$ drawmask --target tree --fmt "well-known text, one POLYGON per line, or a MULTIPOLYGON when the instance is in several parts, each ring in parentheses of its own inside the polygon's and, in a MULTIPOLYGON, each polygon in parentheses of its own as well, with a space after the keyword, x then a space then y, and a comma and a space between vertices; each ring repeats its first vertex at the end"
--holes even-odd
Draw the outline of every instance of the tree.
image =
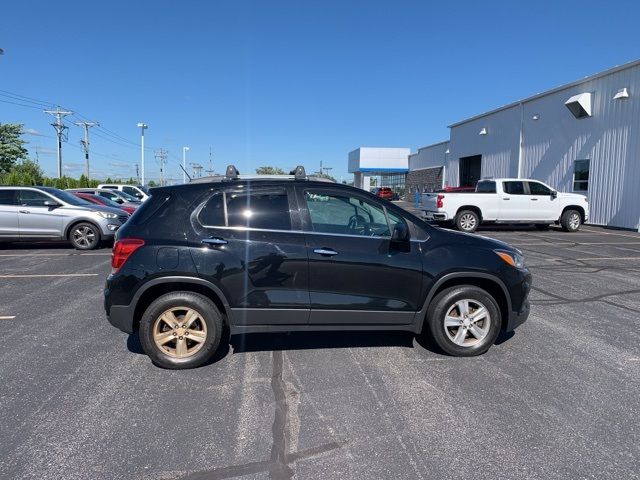
POLYGON ((277 167, 266 166, 262 166, 257 168, 256 169, 256 173, 259 175, 283 175, 286 173, 281 168, 277 167))
POLYGON ((157 186, 156 182, 153 180, 149 180, 148 183, 148 187, 152 188, 157 186))
POLYGON ((40 166, 36 162, 26 159, 28 160, 22 160, 13 165, 8 172, 0 173, 0 184, 7 185, 16 185, 27 186, 42 185, 44 178, 44 173, 40 166))
POLYGON ((27 160, 28 151, 24 146, 27 142, 22 140, 23 128, 22 124, 0 124, 0 173, 5 172, 9 172, 12 166, 19 160, 27 160))

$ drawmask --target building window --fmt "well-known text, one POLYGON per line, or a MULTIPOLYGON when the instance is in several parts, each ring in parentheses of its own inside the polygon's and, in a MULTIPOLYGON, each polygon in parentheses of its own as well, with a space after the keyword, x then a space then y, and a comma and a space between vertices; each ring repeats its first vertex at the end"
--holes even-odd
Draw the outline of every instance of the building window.
POLYGON ((573 190, 575 191, 584 192, 588 191, 589 172, 590 166, 590 160, 576 160, 574 163, 573 190))

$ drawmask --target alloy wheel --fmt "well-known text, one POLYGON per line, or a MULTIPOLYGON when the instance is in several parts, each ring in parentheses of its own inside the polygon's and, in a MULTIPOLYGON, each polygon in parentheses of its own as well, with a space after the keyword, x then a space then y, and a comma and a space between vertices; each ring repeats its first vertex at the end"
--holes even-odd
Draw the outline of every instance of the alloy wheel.
POLYGON ((94 230, 90 227, 86 225, 82 225, 74 230, 73 235, 74 243, 81 247, 91 247, 95 243, 96 239, 96 235, 94 230))
POLYGON ((152 333, 154 342, 157 348, 164 353, 174 358, 184 358, 192 356, 200 350, 206 341, 207 335, 207 329, 206 324, 200 313, 193 309, 188 307, 174 307, 161 314, 154 322, 152 333))
POLYGON ((460 225, 463 230, 468 231, 473 230, 476 226, 476 218, 471 214, 466 214, 462 215, 460 219, 460 225))
POLYGON ((575 213, 574 213, 570 216, 569 221, 569 225, 572 230, 576 230, 579 228, 581 219, 580 218, 579 214, 575 213))
POLYGON ((491 318, 488 310, 481 302, 471 299, 461 299, 450 306, 444 319, 444 326, 447 337, 455 344, 462 347, 471 347, 477 345, 485 339, 489 332, 491 324, 491 318))

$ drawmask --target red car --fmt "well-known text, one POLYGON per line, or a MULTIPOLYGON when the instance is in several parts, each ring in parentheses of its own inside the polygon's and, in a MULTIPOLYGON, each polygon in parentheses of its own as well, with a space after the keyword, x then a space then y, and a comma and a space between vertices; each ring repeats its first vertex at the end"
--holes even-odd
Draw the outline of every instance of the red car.
POLYGON ((120 209, 126 211, 130 216, 134 212, 136 208, 132 206, 128 205, 122 205, 112 201, 104 197, 92 194, 77 192, 71 192, 77 197, 92 203, 111 207, 120 209))
POLYGON ((394 194, 391 188, 389 187, 380 187, 375 190, 375 195, 381 198, 388 200, 393 200, 394 196, 394 194))

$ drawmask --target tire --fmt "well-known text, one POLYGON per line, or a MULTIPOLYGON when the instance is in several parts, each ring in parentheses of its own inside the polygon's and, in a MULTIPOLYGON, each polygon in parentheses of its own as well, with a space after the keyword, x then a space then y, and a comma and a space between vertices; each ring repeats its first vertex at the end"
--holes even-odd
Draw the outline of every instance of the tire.
POLYGON ((480 223, 479 217, 477 213, 471 210, 460 210, 457 214, 455 218, 455 225, 457 229, 464 232, 471 233, 476 231, 480 223))
POLYGON ((582 223, 582 218, 579 212, 575 210, 567 210, 562 213, 560 220, 560 224, 562 228, 565 232, 569 232, 573 233, 578 231, 582 223))
POLYGON ((200 294, 183 291, 178 291, 164 294, 151 303, 144 313, 140 321, 139 336, 144 351, 151 359, 155 365, 169 369, 184 369, 197 367, 206 363, 218 349, 223 331, 223 322, 221 313, 210 299, 200 294), (191 320, 190 325, 181 322, 191 320), (192 318, 192 311, 197 316, 192 318), (181 328, 184 324, 188 328, 181 328))
POLYGON ((450 355, 460 357, 467 357, 480 355, 486 352, 493 344, 500 333, 501 325, 500 309, 492 296, 484 290, 474 286, 464 285, 449 288, 439 293, 432 301, 428 310, 427 323, 429 332, 437 345, 445 352, 450 355), (464 313, 458 305, 465 305, 470 318, 464 318, 464 313), (482 316, 474 322, 473 317, 474 313, 482 316), (485 315, 481 314, 481 307, 484 307, 485 315))
POLYGON ((535 228, 538 230, 543 231, 547 231, 550 229, 550 225, 548 224, 535 224, 535 228))
POLYGON ((91 250, 97 248, 101 243, 101 236, 99 228, 91 223, 85 222, 80 222, 72 227, 69 232, 68 238, 74 248, 81 250, 91 250))

